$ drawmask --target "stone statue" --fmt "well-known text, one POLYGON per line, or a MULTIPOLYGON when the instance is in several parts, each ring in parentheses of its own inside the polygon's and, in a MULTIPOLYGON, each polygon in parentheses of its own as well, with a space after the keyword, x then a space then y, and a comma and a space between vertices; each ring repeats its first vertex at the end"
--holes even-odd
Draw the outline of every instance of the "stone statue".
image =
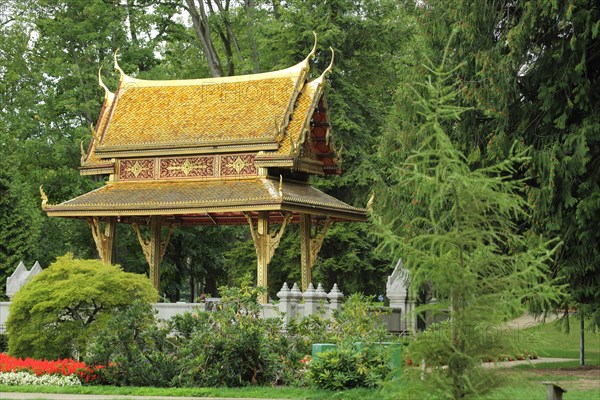
POLYGON ((399 259, 393 272, 388 278, 386 285, 386 296, 390 301, 389 308, 401 309, 401 322, 402 330, 407 331, 414 331, 416 324, 414 312, 415 302, 410 290, 411 280, 409 271, 403 267, 403 263, 402 259, 399 259))

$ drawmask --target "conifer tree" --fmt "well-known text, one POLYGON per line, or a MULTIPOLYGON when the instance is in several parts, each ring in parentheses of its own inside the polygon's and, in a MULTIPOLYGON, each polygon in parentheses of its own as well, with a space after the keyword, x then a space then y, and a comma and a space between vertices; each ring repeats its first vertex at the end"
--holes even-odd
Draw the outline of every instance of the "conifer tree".
POLYGON ((451 310, 448 336, 416 336, 413 352, 434 367, 448 366, 448 370, 436 369, 428 376, 430 381, 442 385, 437 387, 453 398, 461 398, 485 389, 478 369, 481 359, 500 345, 494 336, 486 335, 526 302, 534 303, 542 308, 558 297, 558 290, 549 283, 546 263, 554 250, 537 238, 520 233, 518 222, 527 216, 527 204, 521 194, 525 182, 512 176, 529 161, 524 150, 515 145, 508 158, 487 166, 479 166, 480 153, 476 150, 467 156, 450 140, 449 134, 466 109, 455 105, 459 89, 454 70, 449 70, 445 64, 449 49, 447 44, 440 66, 425 67, 429 72, 426 80, 411 90, 415 99, 403 127, 387 131, 381 154, 386 163, 379 191, 381 200, 373 215, 385 242, 385 247, 404 260, 416 289, 432 288, 438 301, 438 308, 451 310))

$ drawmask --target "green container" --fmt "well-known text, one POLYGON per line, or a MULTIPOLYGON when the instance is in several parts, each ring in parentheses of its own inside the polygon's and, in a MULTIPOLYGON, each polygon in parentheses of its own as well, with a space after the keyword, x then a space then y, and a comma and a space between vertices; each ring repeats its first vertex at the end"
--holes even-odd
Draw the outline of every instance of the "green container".
MULTIPOLYGON (((402 347, 405 346, 401 343, 393 342, 380 342, 373 344, 377 346, 382 346, 386 349, 389 356, 390 364, 391 368, 396 371, 396 376, 400 376, 401 368, 402 347)), ((357 351, 361 351, 365 348, 362 342, 355 343, 357 351)))
POLYGON ((401 373, 401 362, 402 350, 403 344, 399 343, 389 343, 387 347, 389 351, 390 357, 390 366, 395 372, 396 377, 399 377, 401 373))
MULTIPOLYGON (((403 344, 395 342, 383 342, 375 344, 377 345, 382 346, 388 350, 389 358, 390 362, 390 366, 395 372, 395 376, 399 377, 401 373, 401 360, 403 344)), ((312 345, 312 356, 314 360, 318 359, 319 354, 328 351, 335 349, 337 346, 331 343, 317 343, 312 345)), ((357 342, 355 345, 358 352, 362 351, 364 347, 362 342, 357 342)))
POLYGON ((312 356, 314 360, 318 359, 318 355, 321 353, 335 349, 337 347, 335 344, 327 343, 317 343, 312 345, 312 356))

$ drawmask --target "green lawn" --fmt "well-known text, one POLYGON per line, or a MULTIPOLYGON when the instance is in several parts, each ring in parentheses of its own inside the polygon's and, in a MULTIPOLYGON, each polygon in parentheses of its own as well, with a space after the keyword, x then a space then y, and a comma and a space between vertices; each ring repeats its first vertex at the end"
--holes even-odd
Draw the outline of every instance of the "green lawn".
MULTIPOLYGON (((241 398, 253 398, 315 400, 325 399, 338 400, 376 400, 380 398, 376 390, 360 389, 349 390, 342 392, 334 392, 313 389, 286 387, 254 387, 232 388, 159 388, 137 387, 92 386, 72 387, 52 387, 30 386, 8 386, 0 385, 0 393, 12 392, 45 393, 84 394, 109 395, 113 396, 117 399, 121 396, 133 395, 140 396, 166 396, 189 397, 218 397, 241 398)), ((2 399, 10 399, 3 394, 2 399)))
MULTIPOLYGON (((541 357, 572 358, 579 358, 579 333, 580 331, 578 321, 572 318, 571 330, 569 334, 565 334, 558 326, 558 322, 554 322, 524 329, 517 336, 520 341, 523 348, 527 348, 535 352, 541 357)), ((587 365, 600 365, 600 332, 593 333, 585 329, 585 356, 587 365)))

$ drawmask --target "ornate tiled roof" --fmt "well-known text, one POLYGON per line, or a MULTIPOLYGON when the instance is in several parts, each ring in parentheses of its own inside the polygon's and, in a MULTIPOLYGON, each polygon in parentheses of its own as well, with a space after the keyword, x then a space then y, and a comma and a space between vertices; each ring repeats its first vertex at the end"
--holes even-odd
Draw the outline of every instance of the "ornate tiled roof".
POLYGON ((215 213, 235 213, 240 214, 245 211, 271 211, 309 212, 315 215, 325 215, 347 220, 365 220, 365 210, 351 206, 324 193, 306 183, 282 182, 268 177, 226 181, 174 181, 142 182, 110 182, 100 188, 57 205, 45 205, 44 210, 50 216, 76 217, 95 216, 133 216, 164 215, 185 216, 215 213))
MULTIPOLYGON (((150 81, 127 76, 118 65, 115 57, 115 68, 121 72, 120 84, 114 94, 103 84, 99 70, 99 81, 106 94, 102 109, 87 152, 82 155, 81 174, 105 174, 114 172, 115 159, 156 156, 173 156, 238 152, 258 153, 257 166, 272 167, 290 167, 305 172, 323 174, 327 173, 327 163, 306 144, 313 136, 314 127, 311 120, 323 99, 324 75, 331 70, 331 65, 318 79, 308 82, 309 68, 317 43, 306 59, 294 66, 283 70, 250 75, 202 79, 150 81)), ((326 139, 329 145, 329 129, 326 139)), ((333 153, 327 146, 327 154, 333 153)))
POLYGON ((98 128, 100 139, 94 152, 102 158, 126 155, 164 154, 174 150, 176 154, 193 153, 208 146, 213 153, 216 147, 257 145, 257 149, 277 149, 282 138, 281 132, 286 127, 297 97, 304 84, 309 68, 309 58, 288 69, 260 74, 206 79, 163 81, 152 81, 133 78, 123 74, 112 105, 109 110, 106 123, 98 128))

